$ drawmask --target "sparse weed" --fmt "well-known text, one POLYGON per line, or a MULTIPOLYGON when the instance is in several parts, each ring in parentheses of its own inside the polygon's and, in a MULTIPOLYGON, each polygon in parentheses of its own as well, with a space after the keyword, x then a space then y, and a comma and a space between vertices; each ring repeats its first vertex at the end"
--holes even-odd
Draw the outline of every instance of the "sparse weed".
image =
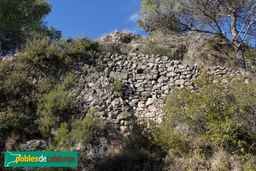
POLYGON ((114 89, 113 87, 114 91, 120 91, 121 90, 123 86, 122 81, 120 78, 115 78, 114 81, 114 89))

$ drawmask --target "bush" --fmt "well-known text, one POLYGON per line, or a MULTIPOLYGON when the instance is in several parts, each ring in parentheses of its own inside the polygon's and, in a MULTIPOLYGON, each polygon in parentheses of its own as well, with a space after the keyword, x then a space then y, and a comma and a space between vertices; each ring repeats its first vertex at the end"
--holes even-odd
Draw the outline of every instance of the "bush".
POLYGON ((99 51, 104 52, 108 52, 112 54, 119 54, 119 55, 123 54, 122 51, 122 46, 127 46, 121 43, 116 43, 108 42, 106 43, 100 43, 99 46, 99 51))
POLYGON ((15 69, 14 70, 15 64, 11 61, 1 61, 0 64, 0 112, 2 111, 6 111, 7 107, 13 111, 13 112, 22 113, 28 113, 28 106, 31 100, 30 96, 31 96, 30 92, 32 89, 32 85, 29 79, 29 77, 27 73, 21 70, 15 69))
MULTIPOLYGON (((61 61, 59 60, 63 60, 64 56, 61 56, 58 45, 56 42, 48 41, 50 40, 46 37, 43 37, 43 38, 28 40, 27 41, 23 50, 18 54, 18 58, 23 62, 30 65, 41 68, 44 68, 51 64, 56 64, 54 63, 61 61)), ((69 59, 65 59, 66 62, 70 60, 69 59)))
POLYGON ((152 54, 156 55, 167 56, 171 57, 169 53, 171 51, 166 47, 156 45, 152 47, 152 54))
POLYGON ((147 135, 142 133, 145 127, 142 124, 141 126, 134 124, 133 127, 131 134, 126 138, 119 153, 112 156, 108 156, 104 158, 105 159, 101 161, 96 163, 96 170, 106 170, 129 171, 136 171, 140 170, 147 171, 155 171, 162 170, 161 165, 162 156, 164 156, 164 154, 161 149, 157 146, 151 141, 149 140, 147 135))
MULTIPOLYGON (((150 41, 148 43, 147 41, 141 51, 144 54, 150 54, 164 56, 170 57, 168 58, 172 60, 178 59, 176 60, 181 60, 178 56, 181 56, 177 54, 177 56, 174 55, 176 53, 172 52, 172 49, 167 46, 169 45, 166 45, 152 41, 148 40, 150 41)), ((182 51, 181 53, 183 53, 182 51)))
POLYGON ((62 150, 68 150, 66 151, 70 150, 71 145, 70 144, 70 139, 71 135, 69 130, 68 129, 68 124, 67 126, 66 122, 64 122, 60 124, 60 128, 57 130, 57 134, 54 136, 54 140, 50 143, 48 150, 60 151, 60 150, 64 151, 62 150))
POLYGON ((28 79, 28 75, 24 72, 15 71, 10 74, 8 78, 6 78, 4 86, 5 86, 9 93, 13 96, 17 98, 23 98, 20 96, 24 95, 25 97, 25 92, 28 92, 30 90, 31 86, 31 84, 28 79))
POLYGON ((23 62, 32 66, 38 67, 41 68, 45 68, 49 66, 49 65, 64 64, 68 64, 74 59, 83 57, 90 52, 92 52, 97 51, 98 45, 96 42, 94 42, 87 38, 80 38, 70 39, 68 40, 62 39, 58 41, 51 41, 48 37, 44 37, 42 38, 35 38, 31 40, 27 40, 27 41, 22 51, 18 54, 18 58, 23 62))
POLYGON ((245 57, 252 60, 256 60, 256 48, 247 48, 245 51, 245 57))
POLYGON ((46 77, 44 78, 43 78, 40 80, 39 81, 37 87, 38 92, 39 96, 41 94, 50 93, 48 92, 54 88, 54 85, 56 85, 56 80, 52 78, 46 77))
POLYGON ((87 54, 89 53, 87 52, 93 52, 98 50, 98 43, 96 42, 91 41, 89 38, 80 38, 76 37, 73 39, 63 40, 58 43, 58 44, 62 51, 61 51, 63 55, 66 55, 73 59, 76 58, 86 57, 84 56, 87 54))
MULTIPOLYGON (((16 150, 18 149, 18 145, 21 140, 25 140, 27 136, 31 135, 35 132, 30 126, 30 120, 29 116, 25 115, 25 114, 13 112, 11 109, 8 109, 4 112, 0 112, 0 132, 2 133, 2 137, 4 135, 5 150, 16 150)), ((1 136, 0 138, 1 140, 1 136)))
POLYGON ((96 66, 98 71, 100 72, 104 71, 105 68, 103 64, 101 63, 103 62, 97 62, 96 66))
MULTIPOLYGON (((70 149, 78 144, 82 144, 83 149, 80 149, 81 154, 82 153, 86 151, 89 151, 91 146, 90 147, 91 144, 95 145, 95 140, 97 141, 101 135, 102 136, 103 136, 103 132, 105 125, 103 121, 96 116, 95 110, 91 109, 93 110, 88 110, 85 117, 83 118, 79 118, 70 120, 67 122, 62 122, 56 132, 53 139, 49 144, 49 146, 48 150, 60 151, 61 150, 67 151, 72 150, 70 149)), ((84 159, 79 163, 84 162, 85 162, 84 159)))
POLYGON ((72 84, 72 79, 73 81, 74 77, 72 74, 68 74, 63 80, 62 82, 48 92, 44 94, 43 94, 38 98, 37 111, 39 118, 37 122, 39 125, 39 129, 42 133, 45 136, 49 135, 51 128, 58 127, 58 125, 69 117, 69 113, 70 113, 73 107, 72 106, 73 96, 71 95, 67 92, 67 88, 72 84))
POLYGON ((171 152, 170 156, 174 156, 172 161, 181 161, 177 158, 183 158, 183 164, 192 166, 188 162, 193 159, 195 152, 205 163, 205 167, 207 164, 207 160, 212 157, 215 151, 222 149, 230 155, 234 157, 236 156, 244 156, 248 154, 255 154, 256 150, 254 143, 256 139, 255 133, 256 133, 255 115, 256 109, 256 81, 253 81, 246 84, 240 80, 236 81, 235 80, 226 85, 222 85, 219 83, 213 83, 214 78, 203 74, 199 80, 195 82, 198 92, 194 93, 187 89, 176 90, 166 97, 164 108, 167 114, 160 126, 153 131, 151 135, 152 141, 160 145, 164 149, 171 152))
POLYGON ((26 124, 27 125, 29 121, 29 117, 23 114, 19 114, 14 112, 10 109, 5 112, 1 112, 0 115, 0 128, 1 132, 5 131, 9 131, 15 133, 15 134, 26 133, 30 132, 32 130, 25 129, 27 128, 26 124))
POLYGON ((93 110, 88 110, 85 117, 81 119, 80 118, 73 121, 71 125, 72 128, 71 133, 72 137, 71 138, 74 143, 79 143, 81 142, 85 144, 91 143, 91 141, 102 133, 104 126, 104 122, 100 119, 95 116, 95 111, 93 110))
POLYGON ((114 91, 120 91, 121 90, 123 86, 122 81, 120 78, 115 78, 114 81, 114 91))

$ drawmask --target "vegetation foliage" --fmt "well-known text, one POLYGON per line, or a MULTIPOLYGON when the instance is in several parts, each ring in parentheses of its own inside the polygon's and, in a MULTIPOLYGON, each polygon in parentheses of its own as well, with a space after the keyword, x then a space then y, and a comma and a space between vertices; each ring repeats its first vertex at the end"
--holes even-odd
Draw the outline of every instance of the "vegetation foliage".
POLYGON ((0 28, 0 44, 1 50, 3 55, 10 53, 14 53, 16 49, 20 49, 21 45, 25 42, 26 38, 29 38, 32 32, 35 32, 35 30, 42 30, 43 26, 43 19, 51 10, 51 5, 47 1, 43 0, 22 0, 24 1, 16 0, 0 0, 0 21, 1 19, 0 28))
POLYGON ((72 109, 72 103, 73 99, 71 95, 67 92, 67 89, 68 85, 72 84, 74 77, 72 74, 68 74, 63 80, 63 81, 52 89, 50 89, 50 91, 40 95, 38 99, 37 110, 38 116, 39 114, 39 120, 38 118, 37 122, 39 126, 39 130, 41 131, 42 135, 47 136, 49 135, 52 128, 54 128, 69 117, 72 109))
POLYGON ((138 125, 134 122, 132 131, 130 135, 126 138, 124 143, 122 144, 122 148, 119 152, 119 153, 112 156, 107 157, 103 160, 97 163, 96 164, 96 170, 107 170, 130 171, 135 171, 139 170, 152 171, 162 170, 161 163, 162 158, 165 154, 166 153, 162 153, 160 146, 158 146, 151 141, 147 135, 148 134, 142 134, 143 131, 145 127, 145 125, 138 125))
POLYGON ((114 91, 120 91, 121 90, 123 86, 122 79, 118 78, 115 78, 114 81, 114 89, 113 87, 114 91))
POLYGON ((72 129, 71 131, 72 137, 71 139, 73 142, 87 144, 92 143, 92 140, 96 138, 98 138, 98 136, 102 136, 103 131, 104 129, 104 125, 105 125, 104 121, 99 118, 96 115, 96 111, 93 109, 89 109, 84 117, 85 118, 79 118, 73 121, 71 125, 72 129))
POLYGON ((256 82, 252 81, 247 84, 238 80, 234 80, 225 85, 219 83, 215 83, 213 77, 210 77, 205 74, 195 83, 198 92, 194 93, 187 89, 173 91, 166 99, 164 108, 167 114, 160 126, 155 128, 150 137, 152 141, 159 145, 168 152, 166 160, 173 164, 173 169, 184 168, 194 170, 203 162, 204 167, 209 169, 213 167, 211 160, 216 160, 216 155, 222 153, 222 157, 227 156, 230 160, 224 165, 224 161, 220 161, 217 165, 221 164, 222 170, 227 170, 236 167, 232 164, 237 161, 244 167, 240 169, 254 169, 255 163, 249 167, 247 161, 252 161, 256 151, 255 143, 255 115, 256 105, 255 101, 256 97, 256 82), (190 160, 197 160, 197 157, 201 161, 195 161, 191 164, 190 160))
POLYGON ((20 133, 24 134, 24 135, 29 133, 30 130, 26 129, 26 126, 29 122, 29 117, 26 115, 20 113, 16 113, 12 111, 10 109, 4 112, 1 112, 0 117, 0 130, 5 131, 9 131, 13 133, 14 134, 20 134, 20 133))
POLYGON ((39 38, 35 38, 31 40, 27 40, 27 41, 23 50, 18 54, 18 58, 23 62, 31 66, 37 67, 40 68, 46 68, 46 67, 58 64, 68 64, 73 60, 81 59, 82 57, 86 57, 87 54, 91 52, 97 51, 97 47, 98 47, 97 43, 96 43, 92 41, 88 38, 81 38, 69 39, 67 40, 63 38, 57 41, 51 41, 49 37, 43 37, 39 38))
POLYGON ((85 117, 83 118, 79 118, 75 119, 69 124, 65 123, 67 122, 62 122, 59 127, 53 141, 50 143, 49 150, 70 150, 72 146, 72 145, 79 144, 79 143, 83 144, 83 147, 87 147, 87 145, 91 144, 93 139, 95 139, 99 137, 97 136, 102 136, 104 128, 104 121, 100 119, 95 116, 96 112, 92 109, 87 112, 85 117))
POLYGON ((174 58, 171 52, 171 49, 165 46, 156 44, 157 43, 150 42, 152 43, 150 43, 143 49, 142 50, 143 53, 146 54, 150 54, 157 55, 166 56, 170 58, 168 59, 175 60, 175 56, 174 58))
POLYGON ((138 22, 138 26, 140 26, 147 31, 154 31, 158 28, 164 28, 161 30, 168 30, 176 32, 199 32, 211 35, 215 35, 232 40, 228 43, 233 46, 236 56, 238 68, 245 69, 245 64, 244 55, 242 47, 249 40, 254 40, 256 32, 256 22, 255 18, 256 4, 255 0, 236 0, 232 1, 228 0, 224 1, 216 0, 217 1, 207 0, 203 1, 199 0, 143 0, 141 3, 141 11, 140 9, 141 18, 138 22))
MULTIPOLYGON (((44 0, 0 0, 0 45, 1 55, 18 52, 17 57, 14 61, 0 60, 0 133, 4 135, 5 145, 1 151, 18 149, 18 142, 42 137, 48 140, 49 144, 48 150, 69 150, 75 145, 80 143, 85 147, 104 134, 105 128, 105 122, 99 119, 95 110, 88 110, 84 116, 74 117, 74 95, 70 91, 75 89, 75 75, 67 72, 61 73, 59 77, 52 77, 45 75, 36 77, 30 71, 36 71, 50 67, 57 67, 70 64, 74 60, 79 60, 94 52, 99 50, 98 44, 86 37, 70 39, 63 38, 61 32, 51 27, 49 29, 43 22, 43 17, 50 12, 51 6, 44 0)), ((256 115, 256 80, 242 82, 244 78, 236 79, 230 78, 225 85, 218 82, 214 78, 204 74, 194 83, 198 89, 195 93, 187 89, 176 90, 166 97, 163 110, 166 114, 161 125, 150 124, 151 131, 147 131, 145 126, 133 125, 133 130, 126 140, 118 154, 109 157, 94 166, 99 170, 109 169, 116 170, 222 170, 256 170, 256 115)), ((255 10, 256 4, 254 0, 226 1, 201 1, 143 0, 140 13, 142 17, 138 22, 139 26, 149 32, 171 30, 179 33, 190 31, 195 31, 218 35, 222 38, 227 36, 225 29, 230 28, 233 42, 229 42, 235 51, 233 55, 239 60, 244 57, 240 55, 241 50, 247 58, 255 59, 255 49, 243 49, 246 40, 255 34, 255 10), (224 27, 223 22, 227 22, 229 27, 224 27)), ((168 48, 152 44, 147 53, 165 55, 171 57, 168 48)), ((120 91, 124 87, 120 78, 114 78, 113 91, 120 91)), ((114 54, 123 52, 121 46, 111 46, 105 48, 114 54)), ((102 64, 98 63, 98 70, 104 70, 102 64)), ((126 46, 128 52, 130 47, 126 46)))

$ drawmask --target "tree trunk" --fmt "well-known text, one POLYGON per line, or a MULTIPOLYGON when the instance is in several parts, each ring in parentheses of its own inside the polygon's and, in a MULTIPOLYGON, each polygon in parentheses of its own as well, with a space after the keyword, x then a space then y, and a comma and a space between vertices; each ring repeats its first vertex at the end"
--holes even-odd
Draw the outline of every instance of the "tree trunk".
POLYGON ((246 69, 245 58, 244 57, 244 53, 241 47, 235 47, 236 60, 238 69, 242 69, 242 70, 246 69))
POLYGON ((236 27, 237 21, 236 11, 235 9, 231 15, 231 30, 232 38, 234 42, 234 47, 236 56, 237 64, 238 69, 240 69, 244 70, 245 68, 245 62, 244 55, 243 51, 241 47, 241 42, 239 42, 239 34, 236 27))

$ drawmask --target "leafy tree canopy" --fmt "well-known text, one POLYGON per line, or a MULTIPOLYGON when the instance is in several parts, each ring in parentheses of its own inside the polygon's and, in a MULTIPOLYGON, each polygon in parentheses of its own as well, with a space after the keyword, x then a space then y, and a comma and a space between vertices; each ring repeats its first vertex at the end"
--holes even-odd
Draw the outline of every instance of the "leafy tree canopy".
POLYGON ((30 35, 31 31, 41 28, 43 25, 43 17, 47 15, 51 10, 51 5, 47 1, 43 0, 0 0, 0 22, 1 20, 0 27, 0 45, 3 56, 8 53, 14 53, 17 48, 19 48, 22 43, 24 43, 26 38, 30 35))
POLYGON ((155 27, 156 22, 149 22, 157 18, 158 27, 163 27, 170 30, 179 31, 188 31, 201 32, 213 35, 217 35, 227 39, 232 40, 230 42, 233 46, 236 53, 237 62, 238 68, 245 69, 245 63, 243 51, 242 46, 244 43, 256 38, 256 0, 184 0, 142 0, 140 13, 142 18, 138 23, 142 28, 146 28, 145 31, 151 30, 147 27, 155 27), (168 27, 165 22, 168 17, 168 23, 175 27, 168 27), (162 19, 158 17, 163 15, 162 19))

